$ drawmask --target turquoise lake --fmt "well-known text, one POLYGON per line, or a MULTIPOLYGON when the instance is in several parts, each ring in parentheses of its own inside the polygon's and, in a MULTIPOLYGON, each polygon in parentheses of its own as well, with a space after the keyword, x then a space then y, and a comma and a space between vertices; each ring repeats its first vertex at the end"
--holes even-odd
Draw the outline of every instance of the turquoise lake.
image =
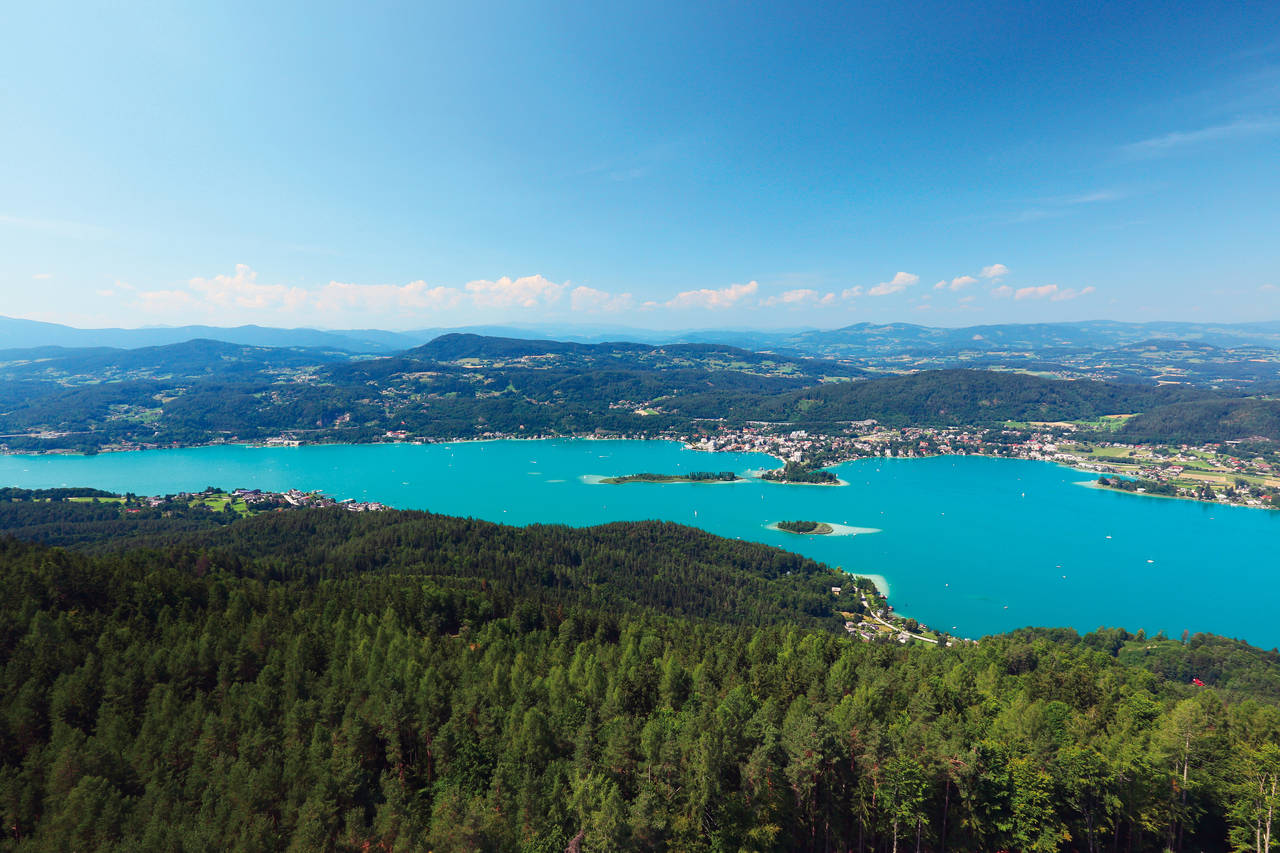
POLYGON ((581 526, 619 520, 662 519, 693 525, 720 535, 777 545, 856 573, 877 575, 886 580, 896 609, 934 627, 973 638, 1028 625, 1071 626, 1084 632, 1106 624, 1179 636, 1184 629, 1237 637, 1266 648, 1280 645, 1279 512, 1112 493, 1083 486, 1090 475, 1048 463, 971 457, 859 460, 832 469, 849 485, 835 487, 775 484, 754 479, 732 483, 603 485, 592 481, 598 477, 643 472, 734 471, 740 474, 778 466, 774 458, 759 454, 697 452, 673 442, 552 440, 410 445, 339 445, 268 449, 232 446, 80 456, 0 456, 0 484, 36 488, 77 485, 146 494, 197 491, 206 486, 320 490, 328 494, 513 524, 564 523, 581 526), (836 536, 801 536, 769 529, 770 523, 808 518, 881 532, 836 536))

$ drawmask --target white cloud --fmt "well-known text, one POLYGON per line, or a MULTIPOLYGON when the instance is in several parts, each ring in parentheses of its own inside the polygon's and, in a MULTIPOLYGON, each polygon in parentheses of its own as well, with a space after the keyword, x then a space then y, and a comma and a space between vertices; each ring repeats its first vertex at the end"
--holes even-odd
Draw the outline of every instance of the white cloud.
POLYGON ((983 267, 979 274, 981 278, 988 279, 997 279, 1008 274, 1009 270, 1007 266, 1001 263, 998 263, 983 267))
POLYGON ((48 280, 53 278, 53 273, 38 273, 31 276, 35 280, 48 280))
POLYGON ((251 309, 280 308, 295 310, 303 305, 307 298, 307 291, 302 288, 257 283, 257 273, 245 264, 236 264, 234 275, 219 274, 210 279, 194 278, 190 280, 190 287, 211 305, 220 308, 247 308, 251 309))
POLYGON ((934 284, 934 290, 944 290, 948 289, 952 291, 960 290, 972 284, 977 283, 978 279, 968 275, 962 275, 952 279, 949 283, 944 279, 934 284))
POLYGON ((1069 288, 1059 290, 1051 295, 1051 301, 1063 301, 1094 293, 1096 289, 1092 286, 1088 286, 1079 290, 1069 288))
POLYGON ((186 289, 137 290, 124 282, 116 281, 112 290, 101 292, 104 296, 133 291, 133 305, 143 313, 182 316, 200 315, 199 320, 219 322, 260 321, 265 315, 277 322, 314 322, 318 320, 345 320, 352 312, 396 314, 414 310, 443 310, 459 306, 467 295, 458 288, 433 287, 420 280, 403 285, 361 284, 332 281, 317 289, 261 283, 257 272, 245 264, 237 264, 234 274, 191 278, 186 289))
POLYGON ((1262 292, 1267 292, 1267 293, 1280 291, 1280 286, 1273 284, 1263 284, 1258 287, 1258 290, 1262 292))
POLYGON ((1174 149, 1197 144, 1280 132, 1280 117, 1268 116, 1266 117, 1242 118, 1228 123, 1196 129, 1192 131, 1172 132, 1125 145, 1122 150, 1132 155, 1149 156, 1168 152, 1174 149))
POLYGON ((635 304, 634 298, 631 293, 615 294, 585 286, 578 286, 571 292, 570 301, 572 310, 576 312, 593 313, 616 313, 634 308, 635 304))
MULTIPOLYGON (((191 279, 183 286, 141 290, 120 281, 98 292, 101 297, 122 299, 136 312, 178 322, 308 324, 330 327, 349 326, 356 316, 366 317, 358 322, 412 321, 414 314, 437 313, 450 315, 433 319, 433 323, 490 321, 526 311, 555 318, 576 314, 617 314, 630 311, 706 309, 711 310, 773 308, 809 309, 833 306, 866 292, 861 286, 834 292, 802 286, 763 296, 757 281, 683 291, 664 301, 642 301, 633 294, 550 280, 541 275, 474 280, 459 286, 430 285, 422 279, 404 284, 365 284, 333 280, 316 288, 265 283, 249 265, 237 264, 233 273, 191 279)), ((901 272, 880 286, 880 293, 900 291, 918 282, 918 276, 901 272)))
POLYGON ((665 303, 666 308, 692 308, 721 309, 731 307, 743 299, 756 294, 759 286, 755 280, 744 284, 733 284, 725 288, 691 290, 680 293, 665 303))
POLYGON ((836 295, 830 292, 823 294, 813 289, 792 289, 766 298, 761 301, 762 306, 789 306, 796 307, 813 304, 830 305, 836 303, 836 295))
MULTIPOLYGON (((351 311, 380 312, 411 310, 426 310, 441 311, 466 306, 488 308, 534 308, 558 303, 570 287, 570 283, 557 284, 540 275, 515 278, 503 277, 497 280, 475 280, 460 288, 430 285, 422 279, 402 285, 348 283, 332 281, 314 294, 308 305, 321 312, 351 311)), ((592 301, 595 293, 594 303, 602 305, 604 298, 620 299, 590 288, 579 288, 574 293, 574 308, 592 301)))
POLYGON ((1052 301, 1065 301, 1094 293, 1096 289, 1092 286, 1088 286, 1082 289, 1062 288, 1056 284, 1037 285, 1014 289, 1006 285, 1002 285, 990 291, 992 296, 998 298, 1005 298, 1012 297, 1018 301, 1048 298, 1052 301))
POLYGON ((534 275, 512 279, 505 276, 495 281, 479 280, 466 283, 465 289, 476 306, 504 308, 509 307, 536 307, 557 302, 570 286, 568 282, 557 284, 540 275, 534 275))
POLYGON ((1014 295, 1015 300, 1035 299, 1048 297, 1055 294, 1058 290, 1058 285, 1054 284, 1024 287, 1017 289, 1014 295))
POLYGON ((421 279, 401 286, 356 284, 331 281, 315 295, 313 306, 323 312, 350 311, 386 311, 410 309, 425 310, 443 310, 455 307, 461 302, 464 294, 459 289, 440 286, 432 287, 421 279))
POLYGON ((882 282, 871 288, 868 292, 870 296, 879 296, 888 295, 900 292, 919 282, 919 275, 899 271, 889 282, 882 282))
POLYGON ((846 300, 857 298, 863 294, 864 290, 862 286, 856 286, 842 290, 841 297, 846 300))

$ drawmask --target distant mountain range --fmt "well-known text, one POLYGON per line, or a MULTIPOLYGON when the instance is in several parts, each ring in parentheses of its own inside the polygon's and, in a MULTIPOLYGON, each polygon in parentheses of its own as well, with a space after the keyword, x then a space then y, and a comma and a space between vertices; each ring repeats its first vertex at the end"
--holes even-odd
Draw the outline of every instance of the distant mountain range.
MULTIPOLYGON (((250 347, 271 347, 337 350, 360 354, 383 354, 401 351, 418 346, 455 329, 434 328, 402 332, 370 329, 329 331, 305 328, 288 329, 258 326, 218 327, 198 325, 167 327, 81 329, 64 325, 0 316, 0 349, 31 348, 53 346, 73 348, 106 347, 127 349, 170 345, 195 340, 209 340, 250 347)), ((526 330, 500 326, 471 327, 466 330, 491 335, 541 336, 526 330)))
POLYGON ((80 348, 49 346, 0 350, 0 380, 18 381, 31 380, 84 384, 142 379, 203 378, 216 376, 241 378, 266 376, 352 358, 346 351, 325 348, 248 346, 205 339, 197 339, 177 343, 134 348, 102 347, 80 348))
POLYGON ((218 439, 255 440, 287 434, 312 440, 370 441, 397 432, 431 438, 529 434, 662 434, 707 422, 774 422, 824 429, 871 418, 887 425, 989 426, 1007 421, 1092 420, 1104 415, 1139 413, 1116 434, 1129 439, 1194 442, 1280 437, 1280 401, 1266 397, 1270 383, 1280 382, 1280 348, 1227 346, 1148 337, 1125 345, 1069 348, 1063 340, 1085 341, 1088 331, 1047 328, 990 327, 970 335, 1014 341, 979 358, 903 354, 905 336, 940 346, 954 330, 907 327, 864 327, 851 338, 873 353, 859 357, 825 358, 785 348, 751 350, 720 343, 590 343, 451 333, 391 354, 355 353, 333 347, 255 346, 205 339, 138 348, 41 346, 0 349, 0 437, 12 450, 94 449, 115 444, 199 444, 218 439))
POLYGON ((137 348, 206 339, 244 346, 336 350, 360 354, 383 354, 413 349, 451 331, 520 339, 551 339, 584 343, 627 341, 647 344, 710 343, 756 350, 778 350, 803 355, 858 359, 882 357, 888 353, 929 356, 954 356, 1033 352, 1041 356, 1076 350, 1098 350, 1156 341, 1185 341, 1230 348, 1253 347, 1280 349, 1280 321, 1232 324, 1185 322, 1128 323, 1112 321, 1090 321, 1050 324, 1007 324, 944 328, 904 323, 879 324, 861 323, 830 330, 730 330, 700 329, 663 331, 617 327, 531 326, 480 326, 393 331, 370 329, 341 330, 287 329, 249 325, 229 328, 206 326, 84 329, 30 320, 0 317, 0 349, 55 346, 137 348))
POLYGON ((1084 321, 1058 324, 1010 324, 941 328, 902 323, 882 325, 863 323, 833 330, 803 332, 789 337, 780 345, 816 354, 859 357, 893 351, 915 354, 931 354, 973 352, 985 353, 1033 350, 1038 352, 1079 349, 1103 349, 1158 340, 1196 342, 1223 347, 1259 346, 1280 349, 1280 322, 1229 324, 1182 322, 1129 323, 1112 321, 1084 321))

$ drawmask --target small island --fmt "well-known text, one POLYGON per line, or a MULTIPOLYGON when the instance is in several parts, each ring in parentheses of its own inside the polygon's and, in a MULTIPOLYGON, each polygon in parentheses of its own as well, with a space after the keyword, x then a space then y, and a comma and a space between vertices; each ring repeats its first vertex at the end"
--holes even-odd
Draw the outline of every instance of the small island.
POLYGON ((805 520, 798 521, 781 521, 776 524, 776 529, 796 534, 809 535, 828 535, 834 533, 834 527, 829 523, 805 520))
POLYGON ((837 485, 841 482, 835 475, 828 471, 818 468, 811 467, 802 463, 788 461, 781 470, 764 471, 760 478, 775 482, 829 485, 837 485))
POLYGON ((641 473, 622 476, 603 478, 600 482, 606 484, 621 484, 638 482, 666 484, 671 483, 682 483, 731 482, 741 479, 738 475, 730 471, 720 472, 691 472, 684 474, 669 474, 641 473))

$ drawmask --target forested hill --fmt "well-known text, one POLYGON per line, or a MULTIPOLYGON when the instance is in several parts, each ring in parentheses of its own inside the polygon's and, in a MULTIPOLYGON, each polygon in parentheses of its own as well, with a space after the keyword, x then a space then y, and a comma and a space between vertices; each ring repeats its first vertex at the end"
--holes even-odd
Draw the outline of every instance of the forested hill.
MULTIPOLYGON (((508 611, 515 603, 588 606, 625 611, 644 607, 675 615, 757 623, 783 622, 833 630, 838 628, 830 588, 846 577, 812 560, 769 546, 726 539, 670 522, 613 523, 584 531, 563 525, 508 526, 417 511, 389 511, 361 514, 342 511, 305 510, 264 514, 228 525, 211 512, 208 520, 173 518, 139 526, 128 514, 103 523, 109 505, 59 504, 62 523, 17 529, 29 536, 55 535, 83 550, 98 552, 145 549, 201 554, 239 574, 281 580, 347 579, 372 574, 410 574, 473 596, 483 589, 487 603, 508 611)), ((0 504, 0 531, 25 523, 28 504, 0 504)))
POLYGON ((947 649, 862 642, 834 629, 828 572, 803 558, 662 523, 516 529, 419 513, 355 515, 336 509, 263 516, 204 531, 132 531, 129 545, 98 529, 84 553, 0 538, 0 806, 6 849, 129 850, 895 850, 1221 850, 1253 843, 1280 767, 1280 676, 1276 656, 1210 637, 1181 642, 1106 632, 1026 631, 947 649))
POLYGON ((621 351, 649 350, 654 348, 637 343, 595 344, 549 340, 523 339, 479 335, 471 333, 449 333, 438 337, 425 344, 407 351, 406 356, 442 361, 451 361, 463 358, 510 358, 534 355, 615 353, 621 351))
POLYGON ((302 440, 359 442, 380 439, 389 431, 433 438, 455 438, 489 434, 578 434, 595 431, 651 434, 689 424, 662 411, 665 402, 690 393, 775 394, 861 373, 857 369, 819 360, 750 352, 720 345, 649 346, 636 344, 579 345, 454 335, 442 340, 436 353, 411 351, 394 357, 351 360, 331 353, 271 351, 204 342, 140 351, 10 353, 12 362, 0 366, 0 442, 14 450, 97 449, 115 444, 196 444, 229 439, 248 441, 291 433, 302 440))
POLYGON ((1205 442, 1262 436, 1280 442, 1280 401, 1177 384, 1050 379, 1009 371, 953 369, 866 378, 863 371, 846 364, 710 344, 567 343, 452 334, 392 357, 356 358, 332 351, 265 349, 203 341, 140 350, 38 351, 0 353, 0 440, 9 450, 26 451, 263 440, 283 435, 305 441, 367 442, 394 436, 445 439, 501 435, 685 435, 709 421, 768 421, 816 428, 872 418, 886 425, 989 426, 1014 421, 1092 420, 1102 415, 1143 413, 1119 430, 1118 438, 1140 441, 1205 442))
POLYGON ((182 343, 133 349, 48 347, 0 350, 0 378, 8 380, 43 380, 75 385, 115 381, 149 379, 187 380, 211 377, 234 378, 254 378, 346 360, 350 354, 329 349, 254 347, 196 338, 182 343))
POLYGON ((904 323, 877 324, 861 323, 837 329, 803 331, 787 337, 775 345, 831 357, 841 354, 913 353, 979 351, 1028 351, 1043 354, 1066 350, 1099 351, 1147 340, 1181 340, 1224 346, 1258 346, 1272 348, 1280 347, 1280 322, 1225 324, 1178 322, 1129 323, 1110 321, 1004 324, 943 328, 904 323))
POLYGON ((469 361, 496 366, 514 366, 516 362, 547 369, 560 367, 666 370, 701 367, 758 372, 763 367, 767 373, 818 378, 825 376, 848 378, 864 375, 865 371, 829 360, 752 351, 720 343, 676 343, 657 345, 621 341, 617 342, 587 343, 485 336, 468 333, 450 333, 401 354, 404 358, 449 363, 469 361))
POLYGON ((672 410, 688 417, 781 422, 820 429, 848 422, 872 419, 889 426, 993 426, 1009 421, 1087 421, 1105 415, 1140 413, 1111 435, 1118 440, 1138 442, 1201 443, 1261 437, 1280 442, 1280 400, 1174 385, 1048 379, 1023 373, 951 368, 851 382, 834 382, 773 394, 728 393, 720 390, 689 394, 669 403, 672 410))
POLYGON ((1280 442, 1280 399, 1208 399, 1176 405, 1158 407, 1143 413, 1127 422, 1121 433, 1127 440, 1155 442, 1195 442, 1245 439, 1258 436, 1280 442))
POLYGON ((1191 401, 1227 399, 1223 394, 1184 386, 1057 380, 1019 373, 964 369, 949 369, 882 377, 861 382, 831 383, 772 396, 731 399, 725 395, 710 393, 688 398, 680 403, 681 411, 703 415, 718 410, 748 416, 801 423, 815 423, 875 419, 889 425, 952 425, 995 424, 1010 420, 1079 420, 1108 414, 1141 412, 1191 401))

